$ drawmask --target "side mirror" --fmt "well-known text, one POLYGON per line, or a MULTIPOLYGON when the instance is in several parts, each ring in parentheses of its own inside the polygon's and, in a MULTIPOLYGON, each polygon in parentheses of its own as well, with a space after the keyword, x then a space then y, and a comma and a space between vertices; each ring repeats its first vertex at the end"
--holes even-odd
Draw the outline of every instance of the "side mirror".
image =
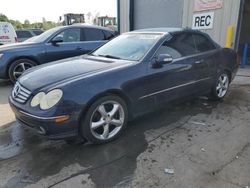
POLYGON ((63 42, 63 38, 60 36, 58 36, 54 38, 51 40, 51 42, 53 45, 57 45, 57 43, 63 42))
POLYGON ((158 54, 160 55, 156 56, 155 61, 153 64, 153 67, 156 68, 161 68, 163 64, 167 64, 173 62, 173 57, 171 55, 167 54, 158 54))

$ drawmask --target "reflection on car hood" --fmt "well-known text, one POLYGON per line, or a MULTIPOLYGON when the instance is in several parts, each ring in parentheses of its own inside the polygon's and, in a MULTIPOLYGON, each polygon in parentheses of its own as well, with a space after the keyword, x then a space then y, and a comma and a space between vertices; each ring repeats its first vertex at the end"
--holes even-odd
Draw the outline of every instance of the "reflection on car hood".
POLYGON ((9 50, 21 49, 22 48, 33 47, 33 46, 38 44, 39 43, 29 42, 19 42, 21 43, 8 44, 0 46, 0 52, 6 51, 9 50))
POLYGON ((132 63, 129 61, 116 60, 104 58, 98 58, 87 56, 79 56, 81 57, 70 58, 63 60, 58 61, 35 67, 27 71, 19 78, 19 82, 25 87, 31 91, 48 86, 52 84, 55 84, 59 82, 65 82, 73 80, 76 78, 84 78, 88 76, 92 76, 103 72, 109 70, 125 66, 132 63))

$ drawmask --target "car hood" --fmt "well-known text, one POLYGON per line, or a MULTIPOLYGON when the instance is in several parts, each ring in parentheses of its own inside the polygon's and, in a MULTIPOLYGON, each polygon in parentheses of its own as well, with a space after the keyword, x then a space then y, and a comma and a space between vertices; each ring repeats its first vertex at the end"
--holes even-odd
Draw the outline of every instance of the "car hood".
POLYGON ((80 79, 102 73, 102 72, 115 69, 126 66, 131 65, 131 61, 116 60, 104 58, 85 56, 78 56, 80 57, 70 58, 50 63, 44 65, 38 66, 27 71, 19 78, 18 82, 22 85, 27 89, 31 91, 42 88, 47 87, 51 85, 55 86, 58 84, 62 84, 75 79, 80 79))
POLYGON ((22 42, 20 43, 8 44, 0 46, 0 52, 2 52, 10 50, 16 50, 25 48, 29 47, 33 47, 39 43, 29 42, 22 42))

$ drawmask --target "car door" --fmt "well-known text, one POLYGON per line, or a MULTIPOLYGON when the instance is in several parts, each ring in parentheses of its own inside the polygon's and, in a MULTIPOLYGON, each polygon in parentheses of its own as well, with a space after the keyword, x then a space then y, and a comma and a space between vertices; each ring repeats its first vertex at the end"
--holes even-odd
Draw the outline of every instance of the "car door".
POLYGON ((145 85, 147 90, 147 94, 141 97, 140 99, 154 98, 156 105, 183 97, 185 97, 196 93, 198 91, 195 87, 196 78, 195 62, 194 58, 196 53, 195 43, 192 35, 188 33, 183 33, 183 32, 174 35, 171 39, 163 43, 156 52, 150 63, 149 62, 148 74, 145 85), (153 64, 156 58, 159 54, 168 54, 172 56, 173 60, 171 63, 165 64, 158 68, 154 68, 153 64))
POLYGON ((198 33, 193 33, 193 37, 194 37, 197 54, 195 60, 195 68, 197 79, 201 81, 196 83, 198 89, 199 87, 200 91, 201 92, 206 92, 206 91, 211 89, 211 85, 213 80, 214 75, 216 75, 216 68, 215 59, 216 47, 207 37, 202 34, 198 33))
POLYGON ((83 54, 81 47, 82 34, 81 29, 82 28, 73 27, 75 28, 69 28, 62 31, 55 36, 47 43, 46 44, 46 54, 45 52, 43 59, 46 61, 44 62, 49 62, 62 59, 71 57, 83 54), (61 41, 57 43, 53 43, 52 40, 54 39, 60 39, 61 41))
POLYGON ((85 27, 83 30, 83 41, 82 41, 80 46, 82 51, 85 53, 88 53, 94 50, 102 45, 108 41, 105 34, 103 30, 98 28, 85 27))

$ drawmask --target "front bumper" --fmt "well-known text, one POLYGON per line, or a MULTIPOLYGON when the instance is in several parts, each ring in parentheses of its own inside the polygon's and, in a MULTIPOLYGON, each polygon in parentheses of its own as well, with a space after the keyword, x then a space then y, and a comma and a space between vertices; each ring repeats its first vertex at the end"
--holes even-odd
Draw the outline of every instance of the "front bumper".
POLYGON ((79 135, 78 126, 79 121, 77 116, 71 116, 68 120, 64 122, 58 123, 55 122, 55 119, 65 116, 45 117, 36 116, 27 112, 20 108, 15 105, 13 100, 10 96, 9 101, 9 103, 12 109, 15 114, 17 121, 21 124, 25 126, 39 134, 49 138, 50 139, 63 139, 72 137, 76 137, 79 135))

